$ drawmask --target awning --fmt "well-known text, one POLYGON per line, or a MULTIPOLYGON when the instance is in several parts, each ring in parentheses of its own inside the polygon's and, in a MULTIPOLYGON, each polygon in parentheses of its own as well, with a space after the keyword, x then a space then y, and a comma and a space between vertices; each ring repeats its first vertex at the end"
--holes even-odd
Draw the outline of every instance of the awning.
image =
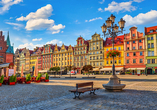
POLYGON ((145 68, 128 68, 125 70, 131 70, 129 69, 133 70, 137 70, 135 69, 140 70, 145 70, 145 68))
POLYGON ((11 63, 3 63, 5 64, 1 64, 0 67, 0 68, 4 68, 9 67, 9 64, 11 63))
POLYGON ((99 71, 99 68, 93 68, 93 71, 99 71))
POLYGON ((40 73, 49 72, 49 70, 39 70, 40 73))
MULTIPOLYGON (((99 70, 101 71, 112 71, 112 67, 110 68, 103 68, 99 70)), ((123 67, 115 67, 115 70, 118 71, 123 70, 123 67)))

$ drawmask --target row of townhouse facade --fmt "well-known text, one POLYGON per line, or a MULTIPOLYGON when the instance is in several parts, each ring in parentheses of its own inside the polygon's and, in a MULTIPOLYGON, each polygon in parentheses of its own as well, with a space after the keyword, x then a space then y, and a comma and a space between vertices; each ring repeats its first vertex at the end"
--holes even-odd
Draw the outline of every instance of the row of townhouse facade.
MULTIPOLYGON (((53 44, 47 44, 42 47, 37 47, 33 50, 25 49, 27 48, 21 49, 17 49, 15 53, 15 64, 17 67, 17 71, 20 72, 22 64, 24 67, 24 71, 33 71, 35 66, 35 63, 38 62, 38 70, 41 71, 49 70, 49 68, 53 67, 58 66, 62 69, 61 70, 68 66, 74 66, 77 68, 77 72, 81 74, 82 67, 85 65, 92 65, 93 67, 93 71, 97 72, 110 73, 112 72, 112 66, 113 62, 111 57, 107 57, 105 53, 109 50, 112 50, 112 39, 107 37, 104 41, 104 39, 100 37, 100 34, 94 33, 96 34, 92 35, 91 40, 85 40, 82 36, 78 37, 76 41, 77 43, 74 47, 70 45, 68 46, 62 44, 62 46, 58 46, 53 44)), ((126 34, 118 36, 114 39, 114 49, 120 51, 120 55, 116 57, 115 56, 114 63, 116 68, 116 72, 121 72, 123 73, 127 71, 131 71, 132 74, 141 73, 145 73, 152 74, 157 73, 157 26, 152 26, 154 27, 145 27, 145 35, 142 33, 137 31, 137 27, 132 27, 130 28, 130 32, 126 34)))

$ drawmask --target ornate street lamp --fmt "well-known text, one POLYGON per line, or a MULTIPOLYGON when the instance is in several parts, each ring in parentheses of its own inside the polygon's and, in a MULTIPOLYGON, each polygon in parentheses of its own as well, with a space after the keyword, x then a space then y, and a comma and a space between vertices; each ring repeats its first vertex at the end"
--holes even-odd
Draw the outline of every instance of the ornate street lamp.
MULTIPOLYGON (((116 17, 112 14, 111 15, 106 21, 106 26, 104 22, 103 26, 101 26, 102 30, 103 34, 104 32, 104 37, 108 38, 108 37, 112 38, 112 48, 114 51, 114 42, 115 36, 116 38, 118 34, 123 33, 123 29, 125 24, 125 20, 122 19, 122 17, 118 23, 119 25, 118 27, 117 24, 114 24, 115 20, 116 17), (120 28, 122 30, 119 30, 119 26, 120 28)), ((117 77, 115 73, 114 57, 115 56, 111 56, 113 57, 113 61, 111 62, 113 62, 112 69, 112 76, 110 78, 109 82, 107 84, 103 84, 103 86, 106 90, 111 91, 121 91, 125 86, 125 84, 120 84, 120 78, 117 77)))

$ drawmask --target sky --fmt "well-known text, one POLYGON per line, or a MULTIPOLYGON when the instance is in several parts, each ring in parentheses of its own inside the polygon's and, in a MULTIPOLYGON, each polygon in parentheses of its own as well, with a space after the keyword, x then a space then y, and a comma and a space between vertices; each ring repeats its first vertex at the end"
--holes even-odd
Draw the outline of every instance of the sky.
POLYGON ((156 3, 157 5, 157 0, 113 0, 115 1, 109 0, 0 0, 0 20, 1 22, 0 29, 7 38, 7 33, 9 30, 10 41, 11 39, 11 44, 14 44, 14 52, 18 48, 23 48, 25 47, 31 49, 35 48, 37 46, 42 46, 46 44, 57 44, 61 46, 63 44, 69 46, 69 45, 76 46, 76 41, 79 36, 82 36, 85 40, 89 40, 93 34, 97 33, 104 37, 102 32, 101 27, 108 17, 112 14, 116 16, 115 22, 117 25, 122 17, 126 22, 124 30, 124 34, 129 32, 129 28, 136 25, 138 31, 144 33, 144 27, 149 27, 157 25, 157 10, 156 3))

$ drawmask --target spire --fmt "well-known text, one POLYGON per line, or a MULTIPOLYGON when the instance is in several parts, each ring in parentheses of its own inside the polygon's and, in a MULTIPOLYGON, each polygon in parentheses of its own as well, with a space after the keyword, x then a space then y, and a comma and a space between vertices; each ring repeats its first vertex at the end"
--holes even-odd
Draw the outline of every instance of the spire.
POLYGON ((10 46, 11 46, 9 36, 9 32, 8 30, 7 41, 7 45, 10 46))

